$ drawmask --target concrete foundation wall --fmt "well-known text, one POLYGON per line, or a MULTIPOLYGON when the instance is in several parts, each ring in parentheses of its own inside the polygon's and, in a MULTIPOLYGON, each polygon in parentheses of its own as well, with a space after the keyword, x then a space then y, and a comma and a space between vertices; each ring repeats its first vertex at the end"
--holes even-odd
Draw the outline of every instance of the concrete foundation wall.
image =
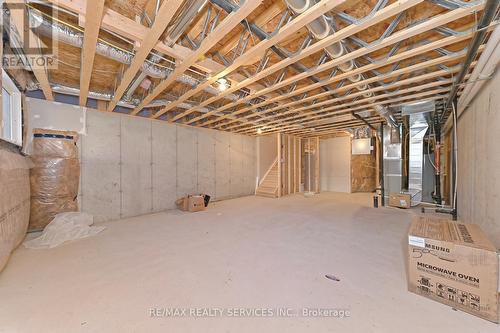
MULTIPOLYGON (((210 195, 213 200, 218 200, 253 194, 255 190, 256 167, 256 138, 212 130, 176 125, 113 113, 107 113, 86 109, 85 129, 80 139, 81 181, 79 201, 81 210, 93 214, 96 221, 105 221, 155 212, 175 208, 175 199, 193 193, 205 193, 210 195)), ((43 119, 44 123, 52 124, 50 118, 54 116, 51 110, 53 103, 33 99, 29 109, 36 110, 37 117, 32 119, 32 125, 36 127, 38 119, 43 119)), ((79 109, 67 104, 67 112, 84 112, 84 108, 79 109)), ((54 129, 66 129, 54 125, 54 129)), ((64 123, 62 127, 72 126, 64 123)))
POLYGON ((479 224, 494 242, 496 246, 500 248, 500 149, 499 141, 500 127, 500 75, 498 70, 493 79, 486 83, 470 105, 460 116, 457 127, 458 147, 458 194, 457 199, 459 219, 469 222, 479 224))
POLYGON ((349 136, 339 137, 323 140, 320 141, 320 187, 321 191, 345 192, 350 194, 351 190, 351 145, 349 136))

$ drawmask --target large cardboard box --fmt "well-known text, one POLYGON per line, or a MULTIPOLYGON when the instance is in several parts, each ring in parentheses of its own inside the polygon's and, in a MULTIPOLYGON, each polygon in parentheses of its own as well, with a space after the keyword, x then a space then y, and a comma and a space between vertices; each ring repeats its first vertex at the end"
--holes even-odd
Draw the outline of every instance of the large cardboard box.
POLYGON ((389 200, 389 206, 393 207, 404 208, 406 209, 411 207, 411 196, 410 194, 400 193, 390 193, 389 200))
POLYGON ((410 228, 408 241, 409 258, 408 287, 409 291, 423 296, 485 319, 498 323, 498 280, 499 264, 497 250, 477 225, 460 223, 444 219, 418 216, 414 218, 410 228))

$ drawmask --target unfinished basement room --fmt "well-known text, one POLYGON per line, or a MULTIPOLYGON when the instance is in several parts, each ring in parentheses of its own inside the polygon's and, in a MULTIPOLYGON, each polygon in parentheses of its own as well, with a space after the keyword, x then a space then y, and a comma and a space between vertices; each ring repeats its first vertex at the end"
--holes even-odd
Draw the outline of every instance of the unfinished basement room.
POLYGON ((257 332, 352 332, 499 333, 500 179, 500 0, 3 0, 2 18, 0 120, 0 333, 257 332))

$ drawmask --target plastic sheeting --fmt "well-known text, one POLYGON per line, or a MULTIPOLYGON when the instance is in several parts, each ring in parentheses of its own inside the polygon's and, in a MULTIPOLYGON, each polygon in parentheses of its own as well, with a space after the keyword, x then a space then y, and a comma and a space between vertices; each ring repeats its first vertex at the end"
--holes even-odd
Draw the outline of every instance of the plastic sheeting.
POLYGON ((101 226, 93 226, 93 216, 89 214, 77 212, 58 213, 53 220, 46 226, 41 236, 37 238, 27 241, 23 244, 27 248, 36 249, 53 248, 69 241, 80 239, 92 236, 97 234, 104 230, 107 227, 101 226))

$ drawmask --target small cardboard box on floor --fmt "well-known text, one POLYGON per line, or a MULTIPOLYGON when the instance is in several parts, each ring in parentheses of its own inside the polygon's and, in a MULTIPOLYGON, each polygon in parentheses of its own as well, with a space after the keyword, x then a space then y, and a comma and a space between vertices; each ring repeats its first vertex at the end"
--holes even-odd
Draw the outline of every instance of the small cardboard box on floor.
POLYGON ((402 193, 390 193, 389 200, 389 206, 394 207, 403 208, 407 209, 411 207, 411 196, 410 194, 402 193))
POLYGON ((205 209, 205 201, 204 196, 200 195, 189 195, 186 197, 181 198, 176 201, 176 206, 177 204, 178 208, 184 211, 194 212, 201 211, 205 209))
POLYGON ((409 260, 408 289, 412 292, 442 303, 490 321, 498 323, 498 281, 499 263, 497 250, 477 225, 473 224, 465 224, 443 219, 418 216, 414 218, 410 228, 408 239, 409 260))

